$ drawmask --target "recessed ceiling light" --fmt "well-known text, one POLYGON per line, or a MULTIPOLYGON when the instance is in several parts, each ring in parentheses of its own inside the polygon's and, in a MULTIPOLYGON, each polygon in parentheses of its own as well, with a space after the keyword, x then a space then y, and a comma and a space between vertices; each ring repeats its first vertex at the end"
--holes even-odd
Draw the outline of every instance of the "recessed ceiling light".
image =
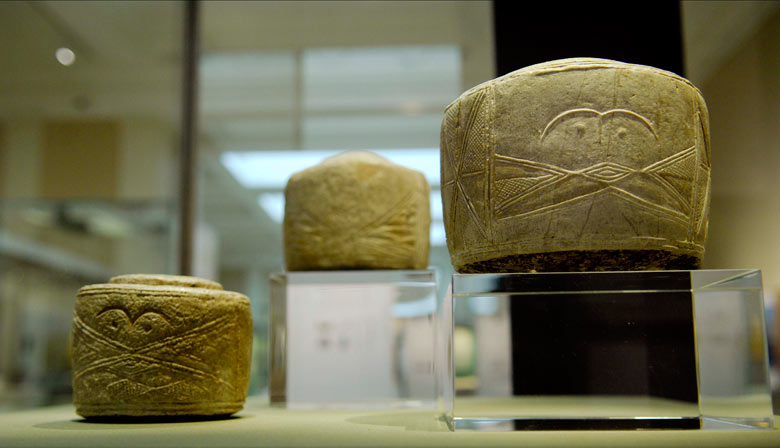
POLYGON ((55 52, 55 56, 58 62, 64 66, 68 66, 72 65, 75 61, 75 53, 70 49, 66 47, 61 47, 63 48, 58 48, 55 52))

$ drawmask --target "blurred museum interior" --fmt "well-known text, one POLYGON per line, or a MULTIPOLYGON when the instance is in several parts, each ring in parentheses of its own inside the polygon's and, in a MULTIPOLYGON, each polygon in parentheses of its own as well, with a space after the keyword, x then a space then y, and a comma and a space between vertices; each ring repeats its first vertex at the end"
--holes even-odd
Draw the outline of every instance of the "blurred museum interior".
MULTIPOLYGON (((289 175, 341 150, 365 148, 422 171, 432 186, 431 264, 444 282, 452 272, 444 236, 439 185, 439 134, 444 107, 468 88, 495 77, 504 42, 496 39, 493 1, 394 2, 41 2, 0 2, 0 52, 3 62, 0 77, 0 411, 68 402, 71 394, 68 343, 76 291, 84 284, 105 282, 110 276, 134 272, 187 273, 215 280, 252 298, 255 331, 251 395, 267 393, 268 274, 283 270, 282 245, 283 188, 289 175)), ((780 287, 780 2, 681 2, 678 28, 658 25, 657 34, 680 35, 683 74, 702 90, 710 111, 713 171, 710 225, 704 268, 761 268, 763 276, 771 357, 777 370, 778 346, 777 302, 780 287)), ((539 47, 548 35, 526 44, 539 47)))

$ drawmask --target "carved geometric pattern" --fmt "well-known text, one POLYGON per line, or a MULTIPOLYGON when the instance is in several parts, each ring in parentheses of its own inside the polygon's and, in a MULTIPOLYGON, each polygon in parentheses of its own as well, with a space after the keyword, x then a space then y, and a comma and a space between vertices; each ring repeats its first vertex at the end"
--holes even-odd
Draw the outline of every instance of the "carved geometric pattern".
POLYGON ((686 212, 691 211, 692 201, 692 195, 693 175, 695 171, 696 157, 696 148, 693 146, 689 148, 655 163, 644 170, 653 177, 655 181, 664 186, 668 192, 678 200, 683 206, 686 212))
POLYGON ((632 173, 631 169, 615 163, 609 162, 602 162, 604 163, 597 164, 582 171, 582 173, 586 178, 609 183, 622 179, 632 173))
POLYGON ((508 184, 514 186, 515 194, 510 195, 502 194, 497 195, 496 209, 499 213, 504 209, 543 188, 556 183, 561 180, 567 175, 568 171, 552 165, 500 155, 495 155, 495 162, 497 171, 508 167, 513 177, 506 178, 496 181, 496 185, 504 185, 508 184))
POLYGON ((495 193, 497 201, 500 203, 504 202, 509 199, 523 195, 527 192, 553 179, 554 175, 542 175, 542 176, 523 178, 513 178, 497 180, 495 183, 495 193))
POLYGON ((701 116, 701 112, 697 111, 694 116, 696 135, 695 177, 694 190, 692 193, 692 206, 693 210, 698 210, 699 214, 692 214, 689 235, 689 240, 699 239, 706 240, 707 224, 707 218, 710 196, 710 156, 708 148, 707 133, 704 128, 705 124, 701 116))
POLYGON ((369 221, 356 223, 353 216, 331 215, 327 221, 303 208, 296 209, 296 230, 307 237, 294 240, 303 244, 313 241, 325 252, 343 250, 347 247, 355 247, 354 256, 365 262, 384 260, 392 265, 403 264, 415 250, 419 242, 415 227, 420 225, 424 217, 418 216, 419 204, 428 198, 414 197, 422 193, 413 189, 405 195, 395 204, 390 204, 386 210, 369 221))
MULTIPOLYGON (((511 179, 515 187, 511 196, 505 193, 509 191, 505 185, 501 185, 505 194, 497 196, 496 209, 498 219, 518 218, 542 212, 546 213, 555 211, 575 201, 591 198, 602 189, 618 193, 644 207, 650 207, 661 213, 685 222, 693 204, 689 187, 684 187, 685 183, 691 184, 693 171, 689 167, 695 158, 695 145, 643 168, 635 169, 611 162, 602 162, 579 170, 571 170, 548 164, 505 156, 496 156, 496 164, 514 165, 519 176, 511 179), (675 207, 670 204, 659 204, 650 198, 644 198, 642 192, 650 187, 648 180, 654 181, 669 197, 674 199, 675 207), (542 190, 547 190, 555 188, 560 201, 554 204, 535 202, 529 196, 542 190), (522 202, 524 207, 520 213, 512 206, 522 202), (635 188, 639 177, 643 178, 642 188, 635 188), (567 188, 559 188, 562 183, 567 183, 567 188)), ((539 193, 534 199, 545 196, 539 193)))
POLYGON ((442 130, 442 192, 450 253, 456 269, 483 269, 482 261, 523 253, 548 252, 562 248, 593 249, 604 247, 675 248, 700 257, 706 232, 710 191, 709 146, 705 104, 685 79, 637 66, 627 68, 608 61, 587 61, 577 65, 567 59, 558 66, 551 64, 519 71, 466 92, 448 107, 442 130), (474 131, 470 124, 481 122, 473 118, 487 110, 491 125, 482 151, 467 146, 466 134, 474 131), (570 104, 559 110, 555 104, 570 104))
POLYGON ((199 385, 201 380, 207 380, 206 384, 220 383, 220 387, 234 392, 234 386, 219 376, 216 370, 220 368, 199 357, 199 353, 214 350, 220 340, 229 337, 235 325, 230 316, 223 316, 178 333, 164 335, 155 339, 154 330, 171 330, 167 320, 161 313, 148 311, 132 317, 124 308, 111 307, 96 314, 97 329, 87 325, 79 316, 74 317, 74 327, 79 349, 74 360, 74 381, 88 381, 88 377, 93 374, 103 377, 110 375, 111 381, 101 387, 113 390, 119 397, 139 396, 150 393, 167 394, 177 397, 177 401, 186 400, 197 401, 201 395, 208 396, 208 392, 199 385), (132 342, 128 336, 134 333, 146 336, 132 342), (107 334, 124 334, 120 340, 107 334), (182 381, 182 373, 193 380, 182 381), (181 378, 177 381, 170 381, 171 378, 181 378), (202 347, 197 351, 191 347, 202 347))
POLYGON ((414 223, 419 223, 422 218, 417 216, 418 207, 414 206, 421 201, 411 199, 413 192, 403 197, 399 203, 395 204, 385 213, 355 232, 357 236, 353 241, 357 246, 362 247, 373 253, 375 257, 387 259, 400 263, 409 258, 409 254, 413 252, 418 240, 414 231, 414 223))
POLYGON ((490 142, 489 113, 485 103, 487 95, 484 90, 472 96, 470 106, 463 117, 462 104, 447 110, 445 118, 447 122, 445 135, 443 137, 448 150, 442 152, 446 155, 444 163, 448 166, 443 171, 442 188, 445 205, 453 216, 459 216, 465 212, 475 229, 484 237, 488 237, 489 221, 485 189, 486 171, 490 142))
MULTIPOLYGON (((579 207, 579 203, 589 204, 583 226, 587 226, 590 213, 597 201, 602 201, 605 196, 615 197, 639 208, 652 209, 656 215, 687 225, 696 206, 706 200, 707 188, 694 191, 697 164, 702 162, 697 150, 702 144, 695 145, 647 166, 636 168, 613 162, 602 162, 580 169, 568 169, 551 164, 503 155, 495 155, 494 165, 500 179, 495 180, 494 203, 496 217, 500 220, 557 212, 570 207, 579 207)), ((651 120, 629 109, 613 109, 603 112, 588 108, 574 108, 561 113, 548 122, 540 134, 540 144, 549 136, 556 146, 571 142, 583 150, 608 150, 612 138, 623 139, 630 133, 635 138, 649 138, 648 143, 659 139, 651 120)), ((621 216, 628 222, 627 214, 621 212, 621 216)))

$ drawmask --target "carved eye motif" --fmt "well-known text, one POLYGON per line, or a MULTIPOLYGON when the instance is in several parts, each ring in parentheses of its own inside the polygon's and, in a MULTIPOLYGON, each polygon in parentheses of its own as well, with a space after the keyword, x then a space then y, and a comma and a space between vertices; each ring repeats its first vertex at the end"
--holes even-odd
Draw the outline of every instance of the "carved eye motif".
POLYGON ((125 309, 117 307, 118 308, 109 308, 102 311, 96 316, 99 327, 104 334, 112 338, 118 337, 124 341, 132 344, 141 342, 149 338, 154 339, 167 335, 172 328, 166 317, 160 313, 153 311, 144 312, 138 316, 132 315, 125 309))
POLYGON ((147 312, 137 318, 134 326, 141 332, 148 335, 152 333, 155 335, 161 335, 169 325, 166 319, 162 315, 155 312, 147 312))
POLYGON ((114 334, 120 331, 123 331, 130 326, 130 322, 128 316, 123 310, 117 309, 109 309, 98 314, 97 317, 99 327, 103 329, 102 331, 107 332, 107 334, 114 334))
POLYGON ((581 122, 577 122, 573 127, 574 135, 579 138, 583 138, 585 136, 586 130, 586 126, 585 124, 581 122))

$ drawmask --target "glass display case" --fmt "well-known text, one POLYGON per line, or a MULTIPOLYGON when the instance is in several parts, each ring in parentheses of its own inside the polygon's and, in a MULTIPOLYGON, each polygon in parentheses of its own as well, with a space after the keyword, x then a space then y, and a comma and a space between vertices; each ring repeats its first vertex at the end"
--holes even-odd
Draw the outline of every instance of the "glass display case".
POLYGON ((423 419, 440 422, 446 413, 443 396, 449 372, 448 352, 451 322, 436 292, 435 270, 386 270, 382 271, 331 271, 278 273, 271 276, 269 372, 270 371, 270 404, 292 408, 412 408, 432 412, 420 414, 423 419))
POLYGON ((453 346, 454 358, 452 381, 455 429, 486 430, 544 429, 650 429, 773 428, 773 421, 761 278, 758 270, 702 270, 698 271, 672 271, 454 275, 443 307, 453 306, 455 319, 453 346))

